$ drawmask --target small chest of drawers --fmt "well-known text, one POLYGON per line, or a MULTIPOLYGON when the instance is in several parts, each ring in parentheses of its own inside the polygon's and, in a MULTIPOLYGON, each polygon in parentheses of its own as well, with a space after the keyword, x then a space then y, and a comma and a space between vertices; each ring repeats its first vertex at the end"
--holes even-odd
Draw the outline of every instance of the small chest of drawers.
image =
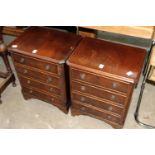
POLYGON ((67 113, 69 105, 68 103, 66 79, 66 71, 67 69, 65 63, 67 59, 76 47, 80 41, 81 37, 76 35, 65 32, 62 32, 42 27, 29 27, 23 34, 10 44, 9 50, 11 53, 18 76, 22 87, 22 92, 25 99, 34 98, 42 100, 52 104, 56 106, 63 111, 67 113))
POLYGON ((137 48, 101 40, 94 39, 90 38, 84 38, 80 43, 68 60, 67 63, 69 66, 70 71, 71 103, 72 101, 71 109, 72 115, 87 115, 95 118, 100 119, 110 124, 115 128, 122 128, 124 124, 127 113, 130 103, 133 91, 136 84, 137 84, 142 70, 146 52, 144 49, 137 48))

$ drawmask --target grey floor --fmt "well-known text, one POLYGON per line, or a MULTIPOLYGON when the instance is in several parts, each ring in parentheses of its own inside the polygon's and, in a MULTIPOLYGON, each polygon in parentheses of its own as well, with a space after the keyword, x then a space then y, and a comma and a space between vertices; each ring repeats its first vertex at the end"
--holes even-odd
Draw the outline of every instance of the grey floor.
MULTIPOLYGON (((70 113, 67 115, 62 112, 54 106, 45 102, 34 99, 26 100, 22 97, 21 88, 17 76, 16 77, 17 81, 16 82, 18 86, 14 87, 10 84, 2 94, 2 98, 3 104, 0 105, 0 128, 7 129, 25 129, 29 128, 38 129, 45 129, 49 128, 58 129, 67 129, 65 128, 74 129, 111 129, 112 127, 104 122, 87 116, 77 116, 71 117, 70 113)), ((155 126, 155 99, 154 94, 155 96, 155 86, 148 84, 147 83, 143 98, 140 111, 140 120, 141 120, 147 123, 154 124, 155 126)), ((142 79, 142 75, 138 87, 134 91, 128 113, 125 123, 124 128, 127 129, 144 129, 136 123, 134 119, 134 114, 139 94, 142 79)), ((0 59, 0 70, 6 70, 2 62, 2 59, 0 59)), ((14 72, 16 74, 13 64, 11 59, 9 59, 14 72)))

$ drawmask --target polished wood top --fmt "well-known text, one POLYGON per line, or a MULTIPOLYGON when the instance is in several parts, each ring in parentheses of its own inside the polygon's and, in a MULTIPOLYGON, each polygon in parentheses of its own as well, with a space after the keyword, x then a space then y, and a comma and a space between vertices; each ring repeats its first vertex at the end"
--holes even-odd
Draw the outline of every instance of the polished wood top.
POLYGON ((68 61, 67 60, 68 65, 70 65, 80 69, 84 69, 90 71, 106 76, 107 76, 134 83, 134 82, 138 82, 139 78, 143 65, 146 53, 147 52, 143 49, 138 48, 120 44, 110 42, 91 38, 84 38, 80 43, 73 53, 70 57, 68 61))
POLYGON ((49 59, 55 61, 59 63, 64 63, 66 59, 67 59, 74 49, 77 46, 81 39, 81 37, 71 33, 54 30, 49 28, 41 27, 29 27, 25 32, 9 45, 9 50, 22 53, 36 57, 41 58, 49 59))

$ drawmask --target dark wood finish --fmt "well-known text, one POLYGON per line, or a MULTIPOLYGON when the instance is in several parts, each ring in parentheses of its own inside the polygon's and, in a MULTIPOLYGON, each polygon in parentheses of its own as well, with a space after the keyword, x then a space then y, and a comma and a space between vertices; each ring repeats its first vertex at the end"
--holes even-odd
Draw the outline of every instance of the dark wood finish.
POLYGON ((23 65, 27 65, 31 67, 33 67, 37 69, 43 70, 45 73, 45 71, 48 72, 58 74, 58 69, 56 64, 46 61, 43 61, 39 59, 36 59, 32 57, 23 55, 13 54, 13 57, 15 62, 23 65))
POLYGON ((25 33, 24 33, 14 41, 10 44, 10 49, 13 49, 15 52, 24 54, 32 56, 35 56, 35 58, 45 59, 46 61, 48 60, 55 63, 61 64, 65 63, 65 61, 70 55, 74 49, 77 45, 81 38, 80 36, 75 35, 71 33, 63 32, 50 29, 52 28, 34 27, 30 27, 29 29, 25 30, 25 33), (37 50, 37 52, 35 55, 32 51, 37 50), (16 44, 17 48, 12 48, 16 46, 11 46, 16 44))
MULTIPOLYGON (((4 80, 0 85, 0 96, 1 98, 1 94, 10 83, 12 82, 13 86, 16 86, 15 81, 15 77, 12 71, 9 63, 8 56, 7 46, 4 44, 2 34, 3 27, 0 27, 0 56, 1 56, 6 68, 6 73, 0 72, 0 78, 4 78, 4 80)), ((0 103, 2 103, 1 99, 0 98, 0 103)))
POLYGON ((146 52, 144 49, 114 43, 102 40, 99 40, 91 38, 84 38, 80 43, 68 60, 67 63, 70 69, 70 76, 71 98, 72 104, 71 109, 72 115, 78 115, 82 114, 91 116, 95 118, 103 120, 111 125, 115 128, 122 128, 124 124, 130 102, 135 85, 138 83, 139 79, 143 66, 145 58, 146 52))
POLYGON ((93 72, 91 73, 85 70, 86 71, 82 70, 79 70, 78 68, 78 70, 74 68, 71 72, 73 79, 75 79, 80 82, 84 82, 89 84, 93 84, 95 86, 99 87, 103 87, 110 90, 114 90, 118 92, 122 92, 122 93, 126 94, 128 89, 131 89, 130 86, 131 88, 130 84, 124 81, 122 81, 115 79, 105 76, 99 75, 94 74, 93 72))
POLYGON ((36 80, 36 79, 41 82, 49 85, 58 86, 60 81, 60 77, 51 75, 52 74, 48 74, 44 72, 39 71, 41 70, 36 70, 28 67, 24 67, 20 65, 15 63, 15 66, 17 71, 19 75, 22 75, 26 77, 31 78, 36 80))
POLYGON ((93 72, 95 71, 96 73, 113 78, 114 77, 117 79, 125 81, 134 83, 138 81, 140 74, 139 69, 140 71, 143 65, 143 61, 145 57, 145 49, 142 49, 119 44, 101 40, 89 38, 85 38, 80 44, 75 50, 75 51, 72 56, 72 59, 69 59, 69 64, 70 64, 75 67, 78 68, 79 65, 84 67, 82 68, 84 69, 93 72), (130 71, 134 72, 133 73, 133 75, 129 76, 126 73, 130 71), (100 63, 104 65, 104 69, 100 69, 99 67, 100 63))
POLYGON ((106 100, 92 96, 84 94, 82 94, 78 92, 73 92, 72 94, 72 98, 75 102, 77 101, 82 102, 82 103, 91 105, 105 110, 106 111, 110 111, 117 114, 121 116, 123 114, 123 110, 124 106, 117 105, 116 103, 112 102, 110 102, 106 100))
POLYGON ((22 85, 26 87, 33 87, 41 91, 48 92, 46 93, 51 93, 51 92, 57 96, 61 96, 61 90, 57 88, 58 87, 52 85, 52 86, 48 84, 46 84, 43 82, 41 82, 37 80, 35 80, 32 78, 25 77, 19 74, 20 80, 22 85))
POLYGON ((40 27, 30 27, 19 37, 9 45, 9 50, 11 53, 18 76, 22 87, 22 92, 25 99, 36 98, 52 104, 56 106, 61 110, 67 113, 69 105, 68 100, 66 78, 65 74, 66 70, 65 63, 67 59, 76 47, 82 38, 79 36, 70 33, 57 31, 50 28, 40 27))
POLYGON ((121 103, 122 105, 126 102, 127 98, 126 96, 122 95, 119 94, 108 90, 102 88, 98 88, 93 86, 78 82, 72 82, 71 85, 72 90, 73 90, 84 93, 85 94, 92 94, 90 95, 105 99, 111 101, 115 102, 120 105, 121 103))

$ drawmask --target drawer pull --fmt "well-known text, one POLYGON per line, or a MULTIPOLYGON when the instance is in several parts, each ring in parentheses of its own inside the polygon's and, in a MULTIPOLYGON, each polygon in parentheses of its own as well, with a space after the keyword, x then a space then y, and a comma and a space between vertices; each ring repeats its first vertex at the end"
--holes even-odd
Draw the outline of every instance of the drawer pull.
POLYGON ((53 88, 50 88, 51 93, 53 90, 53 88))
POLYGON ((54 102, 54 98, 51 98, 51 101, 54 102))
POLYGON ((107 117, 110 121, 112 117, 109 115, 107 117))
POLYGON ((28 73, 28 70, 24 69, 23 73, 26 74, 28 73))
POLYGON ((112 111, 113 109, 112 105, 111 107, 110 105, 108 108, 109 111, 112 111))
POLYGON ((81 74, 80 75, 80 79, 84 80, 86 76, 87 75, 83 73, 81 74))
POLYGON ((83 102, 86 100, 85 97, 81 97, 81 99, 79 99, 83 102))
POLYGON ((47 70, 51 69, 50 68, 50 65, 46 65, 45 68, 47 70))
POLYGON ((31 94, 34 92, 31 90, 28 92, 31 94))
POLYGON ((48 83, 52 82, 52 78, 50 77, 48 77, 47 82, 48 83))
POLYGON ((80 109, 81 111, 85 111, 87 109, 85 107, 81 107, 80 109))
POLYGON ((29 80, 27 80, 27 84, 30 84, 32 82, 29 80))
POLYGON ((22 58, 20 59, 20 63, 23 63, 25 60, 26 59, 22 58))
POLYGON ((85 86, 81 86, 81 91, 85 91, 86 89, 86 87, 85 86))
POLYGON ((111 99, 113 100, 117 97, 115 95, 111 95, 111 99))
POLYGON ((117 83, 113 82, 112 85, 113 90, 114 89, 117 88, 117 83))

